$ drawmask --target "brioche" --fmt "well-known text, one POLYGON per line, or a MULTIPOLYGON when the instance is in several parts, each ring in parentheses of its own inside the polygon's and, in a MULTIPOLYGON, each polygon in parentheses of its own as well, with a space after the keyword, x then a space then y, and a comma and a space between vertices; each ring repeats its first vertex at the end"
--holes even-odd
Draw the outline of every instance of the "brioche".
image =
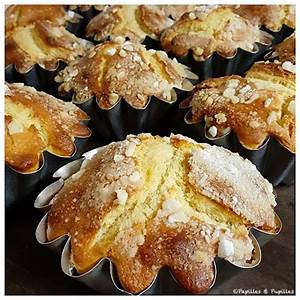
POLYGON ((18 83, 9 84, 5 83, 5 163, 15 170, 22 173, 30 173, 39 169, 43 162, 42 154, 45 150, 57 156, 68 157, 72 156, 76 150, 74 143, 74 137, 88 137, 91 131, 79 121, 88 120, 88 116, 73 104, 61 101, 45 93, 36 91, 34 88, 18 83))
POLYGON ((93 37, 97 40, 105 40, 119 36, 127 37, 132 41, 141 42, 148 36, 154 39, 159 39, 160 33, 165 29, 173 24, 173 20, 178 18, 185 12, 192 8, 192 5, 114 5, 110 6, 106 6, 101 13, 100 13, 91 20, 87 26, 86 31, 88 37, 93 37))
POLYGON ((217 138, 225 135, 232 130, 234 131, 242 145, 246 148, 252 150, 258 149, 264 142, 268 136, 272 136, 291 152, 295 152, 295 121, 294 114, 293 97, 283 97, 266 82, 265 85, 256 85, 257 80, 250 78, 233 75, 218 78, 210 79, 201 83, 195 88, 191 97, 181 103, 181 107, 192 107, 186 116, 187 123, 197 123, 204 119, 207 131, 207 136, 211 138, 217 138))
POLYGON ((246 148, 252 150, 258 149, 264 143, 268 136, 272 136, 278 140, 283 146, 293 153, 295 152, 295 91, 296 87, 295 68, 295 37, 291 36, 280 44, 275 46, 270 56, 273 60, 272 62, 268 61, 256 62, 247 72, 245 78, 235 75, 216 78, 206 80, 196 86, 191 96, 180 104, 184 108, 192 107, 185 117, 186 122, 191 123, 197 123, 204 119, 207 131, 207 136, 211 138, 216 138, 221 137, 227 134, 232 130, 235 132, 241 144, 246 148))
POLYGON ((264 25, 266 28, 276 32, 280 30, 284 24, 292 28, 295 28, 295 5, 239 5, 234 11, 243 17, 246 18, 254 24, 260 26, 264 25))
POLYGON ((11 5, 5 9, 5 29, 6 33, 18 27, 22 27, 27 26, 34 23, 38 21, 45 21, 47 20, 58 26, 65 26, 67 21, 71 21, 73 22, 78 21, 79 16, 71 11, 67 11, 63 5, 11 5))
POLYGON ((101 148, 90 160, 85 160, 79 171, 66 180, 63 187, 53 198, 47 221, 47 235, 49 242, 65 234, 69 234, 71 238, 71 259, 75 269, 80 274, 89 270, 103 257, 108 257, 115 264, 121 284, 131 293, 138 293, 149 286, 162 266, 169 266, 179 283, 190 292, 198 293, 206 291, 212 283, 214 275, 213 260, 218 256, 233 262, 244 262, 252 259, 253 245, 247 229, 252 226, 270 231, 276 230, 275 214, 273 209, 276 204, 271 184, 263 178, 252 163, 223 148, 204 144, 197 144, 192 140, 179 135, 163 138, 146 134, 135 136, 128 136, 125 141, 110 144, 101 148))
POLYGON ((41 20, 29 25, 16 27, 5 35, 5 65, 14 64, 17 71, 24 73, 28 72, 34 64, 38 64, 48 70, 53 70, 57 68, 59 59, 65 62, 73 60, 80 55, 83 55, 90 45, 87 41, 78 38, 69 32, 62 26, 57 25, 47 20, 41 20))
POLYGON ((238 48, 251 52, 257 51, 255 43, 270 44, 270 36, 259 30, 258 26, 253 25, 247 20, 234 13, 232 9, 224 6, 207 5, 203 5, 184 15, 170 27, 163 32, 160 39, 163 49, 168 52, 172 52, 175 55, 181 57, 187 55, 190 50, 195 60, 200 61, 206 60, 214 51, 227 58, 234 56, 238 48))
POLYGON ((123 38, 119 37, 112 41, 106 42, 97 46, 83 57, 75 61, 59 73, 55 78, 56 81, 61 83, 59 87, 59 92, 63 94, 74 90, 74 95, 73 99, 77 102, 83 102, 94 96, 96 97, 100 108, 107 109, 111 108, 117 104, 123 97, 132 107, 141 108, 145 107, 149 101, 149 97, 154 96, 163 101, 170 103, 176 101, 176 93, 174 93, 174 88, 184 89, 186 88, 191 89, 192 85, 184 78, 196 75, 188 71, 186 67, 168 58, 165 52, 152 50, 148 50, 142 45, 138 43, 125 42, 123 38))

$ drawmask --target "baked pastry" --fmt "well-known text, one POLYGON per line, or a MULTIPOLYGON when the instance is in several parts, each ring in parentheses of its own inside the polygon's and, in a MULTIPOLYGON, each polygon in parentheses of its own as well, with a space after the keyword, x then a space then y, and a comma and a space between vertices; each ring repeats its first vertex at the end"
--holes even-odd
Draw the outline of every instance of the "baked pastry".
POLYGON ((66 25, 67 21, 74 22, 78 22, 80 18, 79 15, 70 10, 66 10, 64 5, 11 5, 5 9, 5 29, 6 33, 18 27, 22 27, 27 26, 36 22, 37 21, 50 21, 56 25, 60 25, 62 26, 66 25))
POLYGON ((90 136, 91 132, 81 121, 88 120, 88 116, 73 104, 59 100, 43 92, 39 92, 33 88, 19 83, 7 84, 6 82, 5 87, 5 163, 15 170, 22 173, 30 173, 38 170, 43 165, 43 151, 47 151, 55 155, 63 157, 71 157, 75 152, 74 137, 86 137, 90 136))
POLYGON ((170 27, 163 32, 160 39, 163 49, 168 52, 172 52, 176 56, 180 57, 185 56, 191 51, 195 60, 199 61, 203 61, 212 55, 213 52, 218 52, 222 57, 230 58, 234 56, 238 48, 244 49, 249 52, 257 52, 257 47, 256 43, 269 44, 271 37, 266 33, 259 30, 258 26, 253 25, 246 19, 237 15, 230 7, 211 5, 203 5, 190 12, 185 14, 170 27))
MULTIPOLYGON (((283 96, 279 93, 278 84, 272 83, 272 79, 278 80, 270 73, 270 79, 267 75, 268 68, 262 68, 262 73, 256 72, 256 78, 252 77, 249 72, 245 78, 236 75, 217 78, 209 79, 196 86, 191 96, 181 104, 181 107, 191 107, 185 118, 188 123, 197 123, 204 119, 206 126, 206 133, 209 138, 217 138, 226 135, 232 130, 234 131, 242 145, 247 149, 254 150, 259 148, 265 141, 268 136, 272 136, 291 152, 295 152, 295 129, 294 106, 294 98, 283 96)), ((255 68, 256 69, 262 65, 257 64, 255 68)))
POLYGON ((141 134, 137 136, 128 136, 125 141, 114 143, 99 149, 91 159, 84 161, 79 171, 66 180, 62 189, 54 196, 47 220, 46 232, 49 242, 65 234, 71 236, 71 261, 79 274, 89 270, 103 257, 109 258, 116 267, 118 276, 123 287, 131 293, 139 293, 151 284, 160 268, 165 265, 169 267, 176 278, 189 292, 198 293, 206 291, 214 279, 213 260, 217 256, 236 263, 250 261, 253 255, 253 246, 248 230, 252 225, 270 232, 277 232, 277 223, 274 208, 276 204, 271 184, 263 178, 252 163, 221 147, 199 144, 182 136, 172 136, 166 139, 148 134, 141 134))
POLYGON ((160 33, 166 28, 172 25, 174 22, 171 16, 178 18, 179 14, 184 12, 186 10, 191 8, 191 6, 185 5, 174 6, 162 5, 113 5, 111 6, 106 6, 103 11, 92 19, 87 26, 86 31, 88 37, 93 37, 97 40, 101 41, 118 36, 126 37, 135 42, 141 42, 148 36, 154 39, 159 39, 160 33))
POLYGON ((254 64, 246 74, 246 78, 250 80, 255 83, 257 87, 261 88, 265 88, 271 90, 276 91, 277 93, 283 100, 291 97, 295 97, 296 82, 295 77, 295 65, 287 61, 281 64, 278 60, 278 63, 264 62, 258 62, 254 64))
POLYGON ((95 96, 101 109, 109 109, 113 107, 122 99, 126 100, 133 108, 144 108, 152 95, 159 99, 166 102, 171 103, 176 100, 176 94, 173 88, 192 90, 192 84, 186 78, 197 78, 186 67, 170 59, 164 51, 146 50, 145 46, 138 43, 132 43, 121 37, 117 37, 114 41, 108 41, 102 44, 98 45, 83 57, 73 62, 59 73, 55 78, 56 81, 61 83, 59 87, 59 92, 63 94, 73 90, 74 94, 73 101, 80 103, 84 102, 95 96))
POLYGON ((59 26, 49 21, 36 21, 35 23, 25 26, 20 26, 11 31, 6 35, 5 42, 5 65, 14 64, 17 71, 21 73, 27 73, 35 63, 48 70, 54 70, 57 68, 59 60, 66 62, 69 62, 73 60, 77 57, 84 54, 87 49, 92 46, 90 43, 82 39, 77 38, 76 36, 66 30, 63 26, 59 26))
POLYGON ((267 88, 271 90, 275 90, 283 99, 295 97, 296 82, 295 47, 295 38, 293 34, 281 43, 273 47, 274 50, 269 58, 271 61, 268 60, 264 62, 258 62, 253 65, 247 73, 246 77, 253 81, 259 87, 267 88))
POLYGON ((163 11, 165 15, 169 17, 174 20, 178 20, 184 13, 189 12, 193 10, 198 6, 194 5, 155 5, 160 8, 159 9, 163 11))
MULTIPOLYGON (((290 35, 292 36, 287 37, 284 41, 279 44, 273 46, 273 48, 274 50, 272 54, 272 58, 277 58, 278 61, 282 63, 286 62, 290 62, 295 65, 295 60, 296 62, 295 55, 295 34, 290 35)), ((292 72, 295 73, 295 72, 296 71, 292 72)))
POLYGON ((280 30, 284 24, 291 28, 295 28, 295 5, 239 5, 235 10, 235 12, 247 19, 252 23, 259 26, 264 26, 268 29, 275 32, 280 30))

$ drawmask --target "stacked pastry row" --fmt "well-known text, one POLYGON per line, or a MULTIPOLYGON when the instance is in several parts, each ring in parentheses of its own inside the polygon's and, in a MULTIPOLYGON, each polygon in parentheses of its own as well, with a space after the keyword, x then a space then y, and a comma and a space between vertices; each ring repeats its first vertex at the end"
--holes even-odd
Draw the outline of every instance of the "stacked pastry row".
MULTIPOLYGON (((187 99, 180 104, 181 107, 192 107, 182 122, 195 123, 205 119, 208 137, 215 138, 225 135, 233 129, 243 146, 248 149, 258 149, 269 135, 274 137, 291 152, 295 152, 295 37, 292 36, 279 45, 275 46, 270 61, 255 63, 244 77, 232 76, 206 80, 193 87, 197 77, 188 67, 169 57, 165 51, 146 48, 141 42, 150 31, 152 37, 159 37, 165 50, 181 55, 191 48, 199 59, 205 59, 215 51, 231 55, 239 47, 249 50, 263 35, 259 28, 262 24, 273 30, 279 30, 284 23, 293 27, 293 6, 262 6, 248 13, 247 7, 209 6, 194 7, 188 6, 125 6, 107 6, 94 18, 90 21, 86 28, 87 36, 93 35, 102 40, 109 40, 94 46, 90 42, 80 39, 66 29, 68 22, 79 22, 80 16, 62 6, 9 6, 6 11, 6 65, 13 64, 18 71, 26 74, 36 63, 46 69, 55 70, 60 59, 68 65, 60 71, 56 70, 55 81, 59 83, 58 92, 62 95, 67 95, 91 116, 100 134, 111 139, 123 139, 127 134, 151 130, 154 122, 158 129, 166 119, 179 95, 187 99), (136 120, 135 129, 128 127, 127 113, 132 115, 131 119, 136 120), (96 106, 83 106, 90 101, 96 102, 96 106), (148 120, 139 123, 142 114, 148 120), (199 43, 202 48, 197 47, 192 43, 199 43), (186 41, 191 43, 187 48, 186 41), (273 17, 280 15, 280 19, 273 17)), ((61 107, 60 121, 64 127, 70 127, 69 118, 74 123, 73 110, 79 110, 82 119, 83 113, 71 103, 64 103, 27 87, 14 84, 7 85, 6 104, 6 162, 15 169, 22 172, 38 170, 41 159, 41 153, 47 149, 54 154, 55 148, 49 135, 50 126, 41 125, 40 116, 43 105, 48 110, 50 106, 61 107), (23 145, 27 131, 34 131, 39 141, 33 155, 33 145, 23 145), (34 121, 24 121, 21 113, 29 115, 34 121), (39 107, 35 113, 33 104, 39 107)), ((77 136, 82 134, 65 129, 62 135, 77 136)), ((59 155, 72 155, 72 148, 69 144, 67 152, 58 152, 59 155)), ((46 114, 47 122, 54 122, 50 114, 46 114)), ((60 131, 55 138, 59 139, 60 131)))

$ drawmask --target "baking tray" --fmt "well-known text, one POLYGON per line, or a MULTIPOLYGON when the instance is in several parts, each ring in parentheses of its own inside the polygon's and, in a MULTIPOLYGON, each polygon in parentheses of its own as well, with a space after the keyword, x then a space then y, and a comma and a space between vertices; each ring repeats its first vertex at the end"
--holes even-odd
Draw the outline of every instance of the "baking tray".
POLYGON ((279 31, 272 31, 268 29, 264 26, 262 26, 261 30, 262 30, 269 33, 270 34, 274 37, 272 41, 272 45, 273 45, 277 44, 281 42, 286 38, 290 36, 290 35, 296 30, 284 24, 279 31))
POLYGON ((33 87, 39 91, 45 92, 57 98, 60 98, 58 94, 58 88, 59 84, 54 81, 54 78, 60 70, 66 67, 66 63, 62 61, 58 61, 56 68, 52 70, 47 70, 35 63, 32 68, 28 72, 24 73, 18 72, 13 64, 11 64, 5 67, 5 82, 11 83, 20 82, 33 87))
POLYGON ((136 134, 144 132, 148 132, 154 134, 164 134, 171 123, 170 120, 173 114, 174 108, 178 106, 175 104, 180 102, 187 96, 187 92, 192 90, 194 84, 198 78, 195 74, 188 73, 190 74, 188 76, 195 78, 187 79, 186 77, 184 84, 183 89, 174 88, 171 90, 172 100, 168 102, 159 99, 153 96, 150 96, 146 105, 142 108, 136 108, 130 105, 125 99, 121 99, 112 107, 108 109, 103 109, 98 105, 98 101, 95 96, 83 102, 76 101, 74 93, 72 91, 64 95, 58 96, 65 101, 71 101, 88 114, 91 119, 90 123, 94 131, 103 139, 112 141, 119 140, 124 140, 128 134, 136 134))
POLYGON ((75 159, 81 157, 82 153, 96 146, 103 145, 105 141, 100 142, 94 137, 88 138, 76 138, 74 142, 76 149, 73 155, 69 157, 60 157, 52 154, 47 151, 43 152, 42 158, 43 162, 38 170, 34 172, 25 174, 18 172, 7 165, 5 165, 5 205, 6 213, 17 209, 17 210, 32 204, 40 191, 43 188, 53 181, 52 175, 58 168, 75 159))
MULTIPOLYGON (((51 201, 54 196, 63 186, 65 180, 80 170, 81 166, 85 159, 89 159, 99 151, 100 147, 84 153, 82 157, 67 164, 56 171, 53 175, 57 180, 48 186, 39 194, 34 203, 34 207, 42 212, 46 213, 41 220, 36 229, 36 238, 39 243, 46 246, 56 253, 61 254, 61 269, 66 275, 83 283, 101 294, 118 294, 131 295, 131 293, 125 290, 118 279, 116 269, 112 262, 107 258, 103 258, 90 270, 82 274, 77 274, 72 265, 70 258, 70 238, 67 234, 49 242, 46 237, 47 212, 51 206, 51 201)), ((138 294, 187 294, 187 292, 177 281, 166 266, 159 271, 149 287, 138 294)), ((280 232, 282 225, 278 216, 276 214, 276 219, 278 230, 272 233, 253 228, 249 231, 249 235, 252 240, 254 247, 254 254, 251 262, 242 264, 242 265, 235 262, 228 262, 237 267, 246 269, 256 267, 261 261, 261 251, 259 241, 264 244, 272 238, 272 235, 276 235, 280 232)), ((214 279, 209 289, 214 286, 217 276, 217 270, 225 263, 220 259, 214 260, 214 279)))
MULTIPOLYGON (((265 44, 257 43, 254 44, 255 50, 251 52, 238 48, 235 54, 231 57, 226 58, 219 54, 220 53, 215 52, 208 58, 204 61, 196 61, 193 57, 192 50, 189 50, 188 54, 182 57, 177 57, 177 60, 181 63, 186 65, 190 67, 192 72, 198 75, 201 82, 202 81, 211 78, 220 77, 233 74, 240 75, 244 74, 251 66, 255 62, 261 59, 264 55, 271 45, 271 34, 270 36, 270 42, 265 44)), ((170 57, 175 57, 172 53, 168 53, 170 57)))

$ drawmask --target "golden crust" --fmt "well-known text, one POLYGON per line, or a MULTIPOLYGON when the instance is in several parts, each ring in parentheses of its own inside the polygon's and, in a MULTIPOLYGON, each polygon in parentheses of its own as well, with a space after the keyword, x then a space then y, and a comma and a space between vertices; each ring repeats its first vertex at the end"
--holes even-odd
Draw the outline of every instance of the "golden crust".
POLYGON ((64 234, 71 234, 71 255, 74 266, 79 273, 87 271, 103 257, 111 259, 117 269, 118 276, 124 288, 133 293, 139 293, 151 283, 162 266, 169 266, 177 280, 190 292, 199 293, 207 290, 214 279, 213 260, 217 255, 231 261, 245 261, 251 259, 253 247, 248 231, 249 227, 254 226, 272 231, 276 226, 274 210, 275 202, 271 184, 267 182, 250 162, 223 148, 200 144, 181 136, 172 136, 168 138, 154 137, 148 134, 143 134, 136 136, 130 136, 124 141, 111 144, 103 148, 82 166, 80 170, 65 182, 64 186, 53 199, 47 222, 47 236, 50 241, 64 234), (219 166, 222 161, 221 173, 219 166))
POLYGON ((66 24, 66 22, 73 19, 75 13, 68 13, 65 9, 64 5, 10 5, 5 11, 5 29, 6 33, 18 27, 22 27, 27 26, 34 23, 38 21, 43 21, 47 20, 52 22, 53 24, 62 26, 66 24))
POLYGON ((193 10, 198 6, 194 5, 157 5, 157 7, 163 11, 166 16, 170 17, 174 20, 178 20, 184 13, 189 12, 193 10))
POLYGON ((59 26, 49 21, 36 21, 36 22, 23 27, 19 26, 10 31, 6 36, 5 41, 5 65, 14 64, 17 70, 22 73, 25 73, 31 69, 34 64, 38 64, 46 69, 53 70, 58 66, 58 61, 60 60, 68 62, 83 54, 90 46, 88 42, 77 37, 66 30, 63 26, 59 26))
POLYGON ((195 88, 191 97, 181 104, 182 107, 192 107, 186 118, 188 122, 195 123, 200 122, 200 120, 205 119, 207 131, 207 135, 213 138, 221 137, 226 134, 231 130, 235 132, 240 142, 245 148, 253 150, 258 149, 264 142, 269 135, 274 137, 285 147, 291 152, 295 152, 295 127, 294 104, 295 82, 286 78, 292 74, 281 69, 279 65, 271 64, 257 63, 250 70, 245 78, 233 75, 214 79, 209 79, 201 83, 195 88))
POLYGON ((267 28, 273 31, 279 31, 284 24, 292 28, 295 28, 295 5, 241 5, 235 9, 235 12, 251 21, 254 24, 260 26, 264 25, 267 28))
POLYGON ((80 121, 88 120, 88 116, 81 110, 71 103, 64 102, 45 93, 36 91, 35 89, 19 83, 10 84, 6 83, 5 88, 5 161, 10 167, 19 172, 26 173, 33 172, 39 169, 43 162, 42 154, 45 150, 55 155, 66 157, 72 156, 76 150, 74 143, 74 137, 88 137, 91 131, 80 121))
POLYGON ((288 98, 295 97, 296 83, 296 74, 285 67, 284 63, 256 62, 249 70, 246 74, 246 78, 252 81, 259 87, 269 89, 274 91, 275 90, 277 94, 281 97, 283 101, 288 98))
POLYGON ((255 51, 255 43, 270 44, 270 37, 263 32, 259 30, 258 26, 253 25, 247 20, 234 13, 231 8, 223 6, 216 6, 202 5, 191 12, 185 14, 169 28, 163 32, 160 39, 162 46, 167 52, 171 51, 177 56, 186 56, 191 49, 195 60, 205 60, 215 51, 225 57, 232 57, 236 52, 239 47, 250 52, 255 51))
POLYGON ((123 98, 132 106, 138 108, 142 108, 146 106, 149 100, 149 97, 154 96, 163 101, 170 102, 175 101, 172 89, 175 88, 183 89, 185 78, 190 76, 182 65, 168 58, 165 52, 152 50, 148 50, 142 45, 138 43, 124 42, 124 40, 119 43, 115 41, 106 42, 97 46, 88 53, 84 57, 77 60, 59 73, 55 80, 62 83, 59 88, 60 93, 65 93, 73 90, 75 94, 73 99, 78 102, 83 102, 94 96, 96 97, 101 108, 108 109, 114 106, 119 100, 123 98))
POLYGON ((155 39, 159 39, 160 32, 174 23, 165 13, 163 9, 156 5, 113 5, 105 7, 103 11, 92 19, 87 26, 86 31, 88 37, 94 36, 95 40, 106 40, 110 37, 112 38, 118 36, 126 37, 135 42, 140 42, 144 40, 147 35, 155 39))
POLYGON ((291 36, 287 38, 282 42, 274 46, 273 47, 274 51, 272 56, 276 58, 282 63, 286 62, 284 61, 289 61, 293 63, 294 64, 296 63, 295 52, 295 34, 292 34, 291 36))

